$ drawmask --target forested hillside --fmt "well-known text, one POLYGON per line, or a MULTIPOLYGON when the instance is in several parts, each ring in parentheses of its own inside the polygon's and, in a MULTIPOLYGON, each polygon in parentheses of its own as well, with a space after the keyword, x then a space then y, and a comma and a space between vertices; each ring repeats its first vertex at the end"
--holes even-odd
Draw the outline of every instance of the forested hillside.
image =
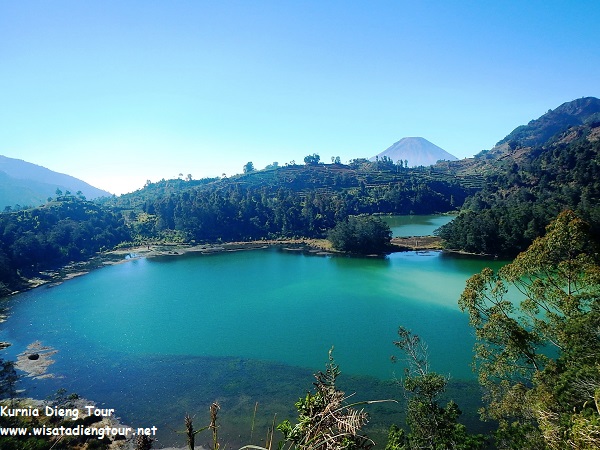
POLYGON ((148 184, 145 188, 134 193, 107 200, 106 205, 120 210, 127 219, 136 238, 142 240, 175 232, 183 240, 209 241, 220 240, 246 240, 264 238, 302 236, 309 237, 322 236, 337 223, 351 215, 380 213, 413 214, 441 213, 458 209, 467 196, 482 188, 482 177, 449 175, 446 170, 429 168, 409 169, 385 159, 378 162, 363 160, 353 161, 350 165, 334 164, 318 164, 296 165, 252 172, 227 179, 211 180, 198 184, 182 180, 171 180, 148 184))
POLYGON ((591 224, 593 235, 600 232, 600 100, 589 98, 567 103, 525 126, 518 128, 489 152, 484 152, 471 161, 455 163, 452 170, 484 173, 486 178, 485 188, 466 200, 460 215, 451 223, 442 228, 438 234, 446 241, 447 247, 472 252, 513 256, 527 248, 535 237, 542 235, 546 226, 563 210, 572 209, 591 224), (546 136, 556 130, 560 130, 545 141, 546 136))
POLYGON ((114 248, 118 244, 129 239, 129 231, 120 215, 103 208, 96 204, 74 197, 62 197, 57 201, 52 201, 42 207, 15 212, 0 214, 0 296, 19 286, 21 278, 34 276, 42 270, 54 268, 72 261, 82 261, 100 251, 114 248))

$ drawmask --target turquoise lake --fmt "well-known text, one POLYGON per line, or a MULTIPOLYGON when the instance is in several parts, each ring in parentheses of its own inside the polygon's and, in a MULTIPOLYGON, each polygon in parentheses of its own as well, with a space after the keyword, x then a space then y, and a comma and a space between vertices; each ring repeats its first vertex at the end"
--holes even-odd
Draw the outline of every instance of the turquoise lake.
POLYGON ((435 230, 453 220, 455 216, 451 215, 405 215, 401 216, 381 216, 382 219, 389 225, 394 237, 401 237, 422 236, 433 235, 435 230))
MULTIPOLYGON (((428 343, 432 369, 451 376, 452 380, 474 384, 470 365, 474 340, 467 316, 458 310, 457 301, 468 277, 487 266, 499 268, 500 262, 461 257, 436 251, 395 253, 383 258, 331 257, 273 248, 217 254, 137 259, 99 269, 54 287, 43 287, 15 296, 10 302, 10 316, 0 332, 0 339, 14 344, 3 355, 12 359, 36 339, 57 350, 50 371, 56 378, 23 382, 29 396, 42 398, 62 387, 115 409, 125 422, 137 426, 158 426, 162 433, 156 446, 186 443, 175 431, 181 429, 185 412, 205 418, 208 405, 215 400, 221 402, 224 434, 232 445, 247 443, 254 404, 261 404, 257 424, 267 425, 277 412, 278 419, 293 418, 293 402, 312 387, 312 373, 324 369, 330 347, 345 378, 345 386, 360 398, 388 398, 393 379, 402 375, 402 365, 390 363, 390 355, 401 356, 392 344, 400 324, 412 330, 428 343)), ((400 420, 398 411, 390 411, 386 409, 386 419, 400 420)), ((382 422, 380 433, 391 424, 382 422)), ((392 389, 401 398, 398 387, 392 389)))

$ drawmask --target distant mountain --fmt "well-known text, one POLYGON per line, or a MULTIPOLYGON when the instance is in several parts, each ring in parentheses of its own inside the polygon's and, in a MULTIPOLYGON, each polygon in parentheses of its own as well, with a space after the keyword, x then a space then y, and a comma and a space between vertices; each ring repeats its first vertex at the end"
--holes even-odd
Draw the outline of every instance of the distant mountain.
POLYGON ((94 187, 83 181, 71 176, 53 171, 38 165, 21 160, 7 157, 0 155, 0 211, 7 206, 13 207, 17 205, 24 206, 36 206, 45 203, 48 197, 55 197, 57 188, 64 192, 69 191, 74 195, 79 191, 88 199, 112 195, 108 192, 94 187))
POLYGON ((408 162, 408 167, 428 166, 436 164, 437 161, 442 160, 454 161, 459 159, 436 145, 421 137, 405 137, 374 157, 369 159, 373 162, 376 158, 389 157, 394 163, 400 160, 408 162))

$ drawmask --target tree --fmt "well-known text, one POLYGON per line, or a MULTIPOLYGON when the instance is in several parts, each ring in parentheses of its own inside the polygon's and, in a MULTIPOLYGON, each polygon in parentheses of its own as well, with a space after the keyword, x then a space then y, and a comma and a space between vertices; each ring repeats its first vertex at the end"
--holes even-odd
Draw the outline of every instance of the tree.
POLYGON ((333 247, 339 250, 362 253, 375 253, 384 251, 390 244, 392 233, 388 225, 379 218, 368 216, 350 216, 347 220, 339 222, 334 228, 329 231, 328 237, 333 247))
POLYGON ((476 334, 475 361, 480 383, 484 386, 486 405, 482 416, 499 421, 497 440, 499 448, 568 448, 579 442, 576 448, 598 448, 600 444, 600 316, 600 268, 596 244, 591 238, 588 225, 570 211, 564 211, 548 226, 544 236, 535 240, 528 249, 497 273, 487 268, 469 279, 459 301, 460 308, 468 313, 476 334))
POLYGON ((4 361, 0 358, 0 399, 6 398, 10 399, 11 405, 14 405, 14 400, 16 399, 17 395, 16 385, 19 379, 14 366, 14 362, 10 361, 4 361))
POLYGON ((249 173, 255 171, 255 170, 254 166, 252 162, 247 162, 243 167, 243 172, 245 173, 249 173))
POLYGON ((376 164, 377 170, 394 170, 394 165, 393 160, 389 157, 384 155, 381 158, 377 157, 376 164))
POLYGON ((390 432, 386 449, 393 450, 423 449, 436 450, 456 449, 469 450, 477 450, 485 448, 485 438, 481 435, 471 435, 467 432, 466 427, 458 422, 458 418, 461 414, 459 407, 453 400, 449 401, 445 407, 440 406, 439 397, 445 390, 448 383, 448 378, 429 370, 429 364, 426 345, 419 337, 403 327, 399 327, 398 332, 399 339, 393 343, 404 353, 406 365, 403 386, 407 399, 407 408, 406 419, 410 432, 406 435, 393 425, 390 432))
POLYGON ((307 155, 304 159, 305 164, 308 165, 318 165, 320 161, 320 156, 317 154, 315 153, 311 155, 307 155))

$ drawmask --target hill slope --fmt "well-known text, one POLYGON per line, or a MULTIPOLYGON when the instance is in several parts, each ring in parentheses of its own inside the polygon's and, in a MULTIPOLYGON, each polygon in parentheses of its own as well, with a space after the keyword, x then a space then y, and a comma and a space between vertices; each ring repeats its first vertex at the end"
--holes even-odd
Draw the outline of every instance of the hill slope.
POLYGON ((491 150, 472 159, 454 163, 455 173, 480 173, 486 176, 485 188, 466 200, 460 215, 450 224, 441 229, 440 236, 446 240, 448 247, 474 252, 480 252, 512 256, 526 249, 536 237, 544 234, 546 225, 562 211, 568 209, 574 210, 590 224, 595 235, 600 236, 600 122, 598 115, 600 100, 593 98, 585 98, 566 103, 524 126, 517 128, 491 150))
POLYGON ((526 125, 519 126, 503 139, 496 144, 495 148, 499 148, 506 144, 513 148, 519 146, 519 147, 540 146, 558 133, 564 131, 570 127, 588 124, 595 122, 600 122, 600 100, 591 96, 564 103, 555 109, 550 110, 539 118, 531 121, 526 125))
POLYGON ((442 160, 455 161, 457 158, 431 142, 421 137, 405 137, 374 157, 369 160, 373 161, 378 158, 389 157, 393 162, 400 161, 408 161, 408 167, 414 167, 434 165, 437 161, 442 160))
POLYGON ((10 206, 21 205, 35 206, 45 203, 48 197, 55 196, 57 188, 64 192, 68 190, 72 193, 81 192, 86 198, 91 199, 112 195, 108 192, 94 187, 83 181, 71 176, 53 171, 38 165, 21 160, 7 157, 0 155, 0 209, 10 206))
POLYGON ((230 241, 299 236, 308 237, 322 237, 325 232, 351 215, 384 213, 405 214, 429 214, 456 210, 468 195, 483 187, 481 177, 460 177, 430 168, 406 169, 387 161, 371 162, 360 160, 349 165, 335 164, 317 164, 297 165, 253 172, 228 178, 198 184, 194 181, 171 180, 148 184, 144 189, 118 197, 104 200, 106 206, 119 209, 136 230, 134 238, 142 240, 176 232, 186 240, 207 241, 230 241))

